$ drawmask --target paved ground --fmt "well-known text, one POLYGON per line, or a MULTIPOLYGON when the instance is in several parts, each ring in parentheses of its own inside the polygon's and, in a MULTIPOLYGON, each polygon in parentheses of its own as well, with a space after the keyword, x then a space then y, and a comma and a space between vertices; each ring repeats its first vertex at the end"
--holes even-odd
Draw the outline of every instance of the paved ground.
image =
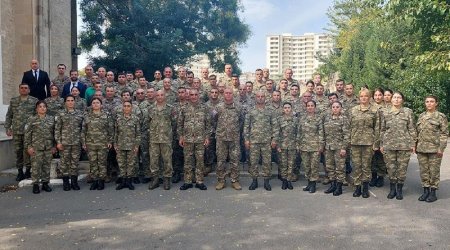
MULTIPOLYGON (((210 189, 206 191, 195 190, 179 191, 179 183, 170 191, 159 190, 150 191, 143 185, 138 185, 135 191, 124 190, 116 191, 111 183, 104 191, 90 191, 84 182, 81 191, 63 192, 61 186, 54 186, 54 192, 32 195, 30 186, 13 191, 0 193, 1 210, 0 223, 0 249, 145 249, 153 248, 160 249, 450 249, 450 152, 447 148, 441 172, 441 189, 438 194, 439 200, 432 204, 416 201, 421 191, 417 161, 414 155, 411 161, 405 191, 405 199, 401 201, 386 199, 388 187, 370 189, 373 194, 369 199, 353 198, 348 187, 340 198, 324 194, 325 186, 320 184, 317 194, 307 194, 299 188, 306 183, 303 179, 295 184, 294 191, 281 191, 279 181, 273 180, 273 192, 268 192, 259 187, 256 191, 248 191, 249 177, 241 178, 245 189, 241 191, 233 191, 229 185, 223 192, 214 190, 215 179, 208 176, 206 183, 210 189)), ((0 183, 13 178, 2 176, 0 183)))

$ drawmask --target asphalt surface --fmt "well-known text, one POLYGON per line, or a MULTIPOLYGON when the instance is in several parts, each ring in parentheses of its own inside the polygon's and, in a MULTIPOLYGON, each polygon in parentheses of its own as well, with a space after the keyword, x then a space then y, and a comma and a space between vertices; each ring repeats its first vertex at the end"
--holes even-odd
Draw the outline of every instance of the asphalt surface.
MULTIPOLYGON (((418 202, 421 190, 417 160, 413 155, 409 166, 407 180, 404 190, 404 200, 387 200, 388 184, 381 188, 371 188, 371 198, 352 198, 352 187, 344 187, 344 194, 337 198, 322 192, 328 187, 320 184, 315 195, 300 190, 306 183, 303 178, 294 184, 294 190, 281 190, 281 182, 275 179, 271 181, 273 190, 269 192, 260 187, 254 191, 249 191, 250 177, 242 177, 243 191, 234 191, 229 183, 223 191, 215 191, 215 175, 206 178, 207 191, 192 189, 185 191, 178 190, 181 183, 175 184, 169 192, 161 189, 149 191, 146 184, 137 185, 134 191, 126 190, 116 191, 113 184, 108 184, 104 191, 89 191, 89 184, 82 183, 80 191, 64 192, 61 186, 54 186, 54 192, 35 195, 31 193, 31 186, 0 194, 0 249, 450 249, 450 152, 447 146, 441 170, 441 185, 438 194, 439 200, 433 203, 418 202)), ((0 184, 12 180, 12 176, 2 176, 0 184)))

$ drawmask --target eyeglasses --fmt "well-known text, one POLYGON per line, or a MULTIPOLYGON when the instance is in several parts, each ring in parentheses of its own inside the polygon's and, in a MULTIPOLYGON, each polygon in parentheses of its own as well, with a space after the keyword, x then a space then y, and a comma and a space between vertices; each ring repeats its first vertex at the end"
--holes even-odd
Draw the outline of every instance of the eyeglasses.
POLYGON ((145 94, 142 92, 138 92, 135 94, 140 95, 145 94))

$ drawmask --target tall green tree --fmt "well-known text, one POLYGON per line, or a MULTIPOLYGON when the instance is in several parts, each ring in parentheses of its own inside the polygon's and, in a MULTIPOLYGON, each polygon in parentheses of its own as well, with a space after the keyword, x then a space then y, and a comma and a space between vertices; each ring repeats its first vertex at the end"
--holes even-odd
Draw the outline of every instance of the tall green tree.
POLYGON ((248 25, 241 20, 238 13, 242 8, 238 0, 98 0, 80 0, 81 15, 84 25, 80 38, 80 44, 83 50, 90 52, 94 49, 102 50, 104 55, 90 55, 89 60, 95 65, 103 65, 114 70, 133 70, 138 67, 143 69, 146 74, 150 75, 157 69, 161 69, 167 65, 184 64, 193 56, 199 54, 207 54, 215 71, 222 71, 226 62, 237 66, 239 62, 237 50, 238 46, 244 44, 248 38, 250 33, 248 25))

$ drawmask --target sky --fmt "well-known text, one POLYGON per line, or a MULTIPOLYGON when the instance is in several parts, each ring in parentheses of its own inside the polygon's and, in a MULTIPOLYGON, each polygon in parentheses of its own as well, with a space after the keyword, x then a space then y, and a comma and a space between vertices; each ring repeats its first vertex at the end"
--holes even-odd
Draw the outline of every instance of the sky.
MULTIPOLYGON (((243 10, 240 14, 244 22, 248 24, 251 31, 251 34, 246 44, 240 48, 239 52, 241 61, 241 68, 243 72, 252 72, 257 68, 261 68, 265 67, 266 39, 266 35, 276 35, 284 33, 290 33, 294 35, 302 35, 305 33, 323 33, 328 25, 328 18, 326 14, 327 9, 332 5, 332 0, 241 0, 243 5, 243 10)), ((79 67, 82 68, 87 64, 86 54, 82 54, 79 58, 79 67)), ((78 31, 80 32, 82 24, 81 18, 78 18, 78 31)))

